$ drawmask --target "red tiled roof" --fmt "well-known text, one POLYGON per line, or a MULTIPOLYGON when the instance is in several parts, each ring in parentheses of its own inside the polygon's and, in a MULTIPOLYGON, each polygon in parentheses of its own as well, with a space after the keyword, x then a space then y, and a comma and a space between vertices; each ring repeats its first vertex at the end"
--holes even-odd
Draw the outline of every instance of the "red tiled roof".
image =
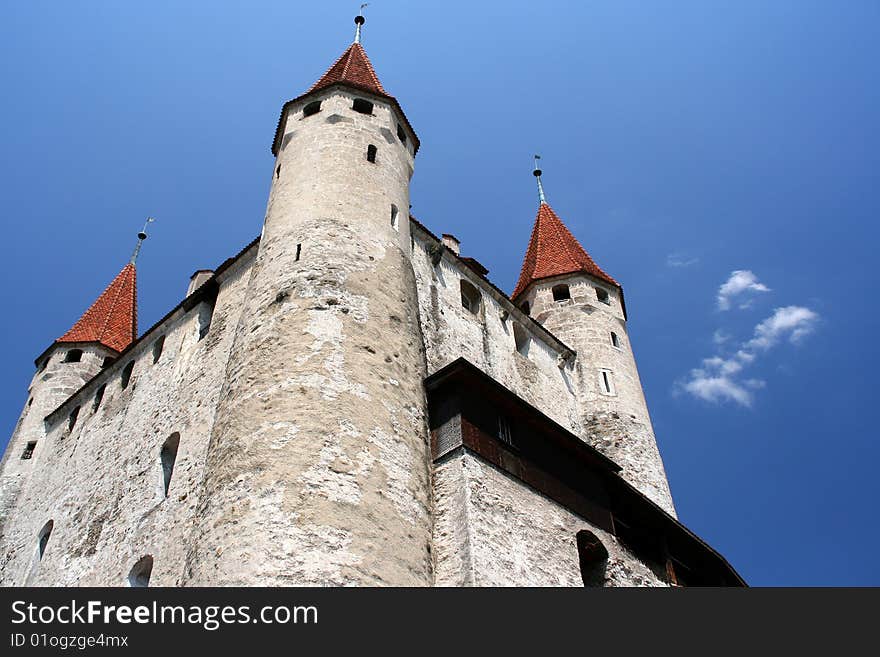
POLYGON ((339 83, 346 83, 383 96, 388 95, 382 86, 362 46, 358 43, 353 43, 315 84, 308 91, 312 92, 339 83))
POLYGON ((120 272, 105 290, 69 331, 56 341, 60 343, 71 342, 97 342, 120 353, 137 338, 136 269, 130 262, 120 272))
POLYGON ((619 287, 618 283, 597 265, 567 228, 548 204, 542 203, 539 208, 519 278, 511 298, 515 300, 532 282, 551 277, 582 272, 586 273, 619 287))

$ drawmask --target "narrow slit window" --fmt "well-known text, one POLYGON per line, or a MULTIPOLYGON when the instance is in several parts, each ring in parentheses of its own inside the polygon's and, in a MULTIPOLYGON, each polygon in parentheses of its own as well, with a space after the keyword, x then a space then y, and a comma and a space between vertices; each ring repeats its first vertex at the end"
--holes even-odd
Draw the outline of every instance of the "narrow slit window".
POLYGON ((295 261, 299 261, 301 256, 301 250, 302 244, 298 242, 296 249, 295 261))
POLYGON ((595 287, 597 299, 601 302, 610 305, 610 298, 608 292, 602 288, 597 287, 596 289, 595 287))
POLYGON ((76 424, 80 410, 80 406, 76 406, 70 414, 68 418, 68 431, 72 431, 72 430, 76 424))
POLYGON ((367 149, 366 158, 368 162, 372 163, 376 162, 377 151, 377 147, 373 144, 369 144, 367 149))
POLYGON ((49 520, 43 527, 38 535, 38 554, 40 561, 43 557, 47 546, 54 526, 54 520, 49 520))
POLYGON ((121 379, 121 385, 122 389, 126 389, 130 382, 134 367, 134 361, 130 361, 125 367, 122 372, 121 379))
POLYGON ((616 348, 620 348, 620 341, 618 335, 613 331, 610 333, 612 346, 616 348))
POLYGON ((137 588, 148 587, 153 566, 153 557, 150 555, 146 555, 136 562, 129 573, 128 582, 130 587, 137 588))
POLYGON ((217 296, 218 290, 215 286, 212 293, 207 295, 202 302, 199 307, 198 315, 199 327, 198 339, 201 340, 208 335, 211 327, 217 296))
POLYGON ((79 349, 71 349, 66 353, 65 357, 64 362, 67 363, 81 362, 83 353, 83 351, 79 349))
POLYGON ((516 351, 524 356, 528 356, 530 339, 529 335, 525 328, 514 322, 513 329, 516 351))
POLYGON ((97 411, 101 404, 106 390, 106 384, 100 386, 96 392, 94 399, 93 408, 93 412, 97 411))
POLYGON ((607 370, 600 370, 600 375, 602 390, 604 394, 610 395, 614 394, 614 388, 611 371, 607 370))
POLYGON ((22 460, 28 460, 32 458, 34 453, 37 442, 35 441, 29 441, 26 445, 21 457, 22 460))
POLYGON ((315 101, 306 105, 303 109, 303 118, 308 117, 317 113, 321 110, 321 101, 315 101))
POLYGON ((568 300, 571 298, 570 293, 569 286, 565 284, 560 284, 552 287, 552 292, 554 301, 557 302, 568 300))
POLYGON ((374 107, 373 103, 364 99, 358 98, 353 100, 352 109, 357 112, 368 115, 372 115, 374 107))
POLYGON ((479 314, 481 306, 481 295, 478 289, 468 281, 460 278, 460 291, 462 307, 475 315, 479 314))
POLYGON ((399 123, 397 126, 397 135, 402 144, 406 145, 407 141, 407 137, 406 133, 399 123))
POLYGON ((175 432, 166 440, 161 449, 160 454, 160 459, 162 470, 164 494, 167 497, 178 452, 180 437, 179 433, 175 432))
POLYGON ((392 204, 391 207, 391 225, 395 230, 399 230, 398 213, 398 209, 396 205, 392 204))
POLYGON ((280 164, 276 167, 275 174, 276 179, 278 179, 280 176, 281 168, 281 164, 280 164))
POLYGON ((162 336, 155 341, 153 348, 153 363, 156 364, 159 360, 163 352, 164 348, 165 340, 165 336, 162 336))

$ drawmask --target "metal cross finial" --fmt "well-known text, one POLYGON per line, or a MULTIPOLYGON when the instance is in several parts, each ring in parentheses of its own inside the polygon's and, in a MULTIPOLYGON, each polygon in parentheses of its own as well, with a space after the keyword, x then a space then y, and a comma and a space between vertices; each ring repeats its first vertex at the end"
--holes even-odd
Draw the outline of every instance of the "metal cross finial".
POLYGON ((135 264, 138 256, 140 252, 143 242, 148 236, 146 231, 149 224, 156 220, 152 217, 148 217, 146 220, 142 230, 137 235, 138 241, 130 261, 131 264, 135 264))
POLYGON ((536 178, 538 187, 539 197, 540 204, 545 204, 546 200, 541 179, 542 171, 539 167, 539 163, 538 162, 541 158, 541 156, 536 154, 534 157, 534 169, 533 174, 536 178))
POLYGON ((361 26, 365 23, 365 19, 363 15, 363 10, 369 3, 364 3, 360 5, 359 14, 355 18, 356 28, 356 32, 354 42, 359 44, 361 39, 361 26))

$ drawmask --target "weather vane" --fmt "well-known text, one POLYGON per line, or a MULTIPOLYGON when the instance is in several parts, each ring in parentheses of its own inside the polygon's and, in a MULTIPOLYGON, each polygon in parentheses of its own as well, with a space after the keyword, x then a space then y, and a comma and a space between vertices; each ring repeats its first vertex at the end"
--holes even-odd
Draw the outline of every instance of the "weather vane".
POLYGON ((365 19, 363 15, 363 10, 370 3, 364 3, 360 5, 359 13, 355 18, 356 27, 356 31, 354 43, 360 43, 361 37, 361 26, 365 23, 365 19))
POLYGON ((156 220, 152 217, 148 217, 146 220, 142 230, 137 235, 138 241, 130 261, 131 264, 135 264, 143 243, 143 241, 147 239, 148 235, 146 231, 149 224, 156 220))
POLYGON ((534 167, 533 174, 536 178, 538 187, 539 197, 540 204, 544 204, 546 201, 543 188, 541 179, 542 171, 539 167, 539 161, 541 158, 541 156, 536 154, 534 157, 534 167))

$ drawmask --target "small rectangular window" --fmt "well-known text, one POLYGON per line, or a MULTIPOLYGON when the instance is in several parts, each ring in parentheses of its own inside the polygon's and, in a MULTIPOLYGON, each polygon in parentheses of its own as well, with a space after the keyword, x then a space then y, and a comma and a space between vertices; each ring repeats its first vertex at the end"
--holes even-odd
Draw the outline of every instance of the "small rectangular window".
POLYGON ((602 288, 597 287, 595 288, 596 292, 597 298, 600 302, 610 305, 610 298, 608 292, 602 288))
POLYGON ((295 261, 299 261, 300 260, 301 252, 301 243, 298 243, 296 249, 295 261))
POLYGON ((27 460, 32 458, 37 442, 35 441, 29 441, 26 445, 21 457, 22 460, 27 460))
POLYGON ((611 371, 603 369, 604 370, 600 370, 601 387, 604 394, 611 395, 615 394, 611 371))
POLYGON ((368 115, 372 115, 374 107, 373 103, 364 99, 357 98, 353 100, 352 109, 357 112, 368 115))
POLYGON ((366 157, 367 161, 371 163, 376 163, 377 147, 371 144, 368 145, 366 157))

